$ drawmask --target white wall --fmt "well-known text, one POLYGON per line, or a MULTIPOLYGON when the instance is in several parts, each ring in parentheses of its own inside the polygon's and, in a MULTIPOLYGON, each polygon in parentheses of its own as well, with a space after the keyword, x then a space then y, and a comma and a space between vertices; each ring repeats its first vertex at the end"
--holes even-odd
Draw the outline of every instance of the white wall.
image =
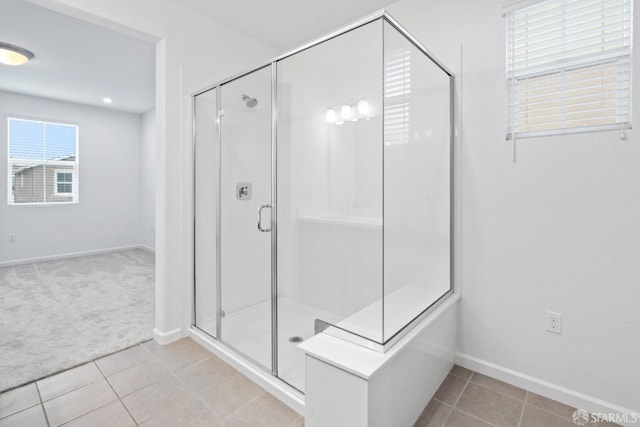
POLYGON ((140 211, 140 153, 141 119, 140 115, 5 92, 0 92, 0 160, 0 219, 0 264, 22 260, 137 245, 140 241, 139 225, 140 211), (79 204, 51 206, 20 206, 7 204, 7 117, 23 118, 75 124, 79 125, 79 204), (10 233, 15 235, 15 242, 9 243, 7 238, 10 233))
POLYGON ((168 0, 141 0, 134 2, 127 0, 31 0, 31 2, 113 29, 140 36, 157 42, 156 61, 156 119, 157 123, 156 168, 156 324, 154 332, 157 339, 165 342, 185 334, 192 317, 193 267, 193 175, 191 93, 221 79, 234 74, 274 55, 274 49, 199 14, 183 8, 168 0))
POLYGON ((140 244, 148 249, 155 250, 155 189, 156 167, 156 128, 155 109, 142 115, 142 124, 140 168, 140 244))
MULTIPOLYGON (((513 159, 513 143, 504 140, 505 108, 505 28, 501 0, 402 0, 392 5, 388 10, 438 57, 452 66, 461 82, 462 117, 461 124, 461 197, 462 255, 458 260, 462 291, 458 349, 463 363, 475 360, 482 369, 497 365, 496 373, 511 368, 517 375, 525 375, 571 390, 565 397, 579 393, 633 410, 640 410, 639 324, 640 278, 640 141, 636 130, 628 132, 628 140, 620 140, 618 131, 520 140, 515 163, 513 159), (545 310, 563 313, 563 335, 556 335, 545 331, 545 310), (463 51, 460 69, 460 45, 463 51)), ((639 50, 635 50, 634 78, 640 78, 639 50)), ((640 106, 639 85, 635 85, 633 99, 635 106, 640 106)), ((639 108, 635 107, 634 124, 640 121, 639 108)))

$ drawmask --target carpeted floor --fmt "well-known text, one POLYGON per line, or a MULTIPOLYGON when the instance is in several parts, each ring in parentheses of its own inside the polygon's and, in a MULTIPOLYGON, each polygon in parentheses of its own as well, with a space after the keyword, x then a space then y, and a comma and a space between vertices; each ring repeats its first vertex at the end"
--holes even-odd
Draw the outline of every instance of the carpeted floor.
POLYGON ((131 250, 0 268, 0 392, 150 339, 154 322, 154 255, 140 249, 131 250))

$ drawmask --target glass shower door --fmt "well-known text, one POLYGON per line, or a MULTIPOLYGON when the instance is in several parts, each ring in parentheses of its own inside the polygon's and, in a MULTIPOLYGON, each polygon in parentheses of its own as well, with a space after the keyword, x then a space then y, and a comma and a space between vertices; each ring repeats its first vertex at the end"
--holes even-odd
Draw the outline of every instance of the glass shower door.
POLYGON ((368 339, 381 342, 383 335, 382 308, 383 247, 382 230, 383 145, 382 52, 373 41, 382 39, 382 22, 376 21, 279 61, 277 72, 277 110, 278 254, 278 323, 278 376, 301 391, 305 391, 305 354, 298 346, 299 342, 315 335, 315 319, 339 326, 368 339))
POLYGON ((221 339, 227 344, 267 369, 271 371, 271 312, 271 212, 271 67, 265 67, 256 71, 221 85, 220 150, 220 235, 221 339))

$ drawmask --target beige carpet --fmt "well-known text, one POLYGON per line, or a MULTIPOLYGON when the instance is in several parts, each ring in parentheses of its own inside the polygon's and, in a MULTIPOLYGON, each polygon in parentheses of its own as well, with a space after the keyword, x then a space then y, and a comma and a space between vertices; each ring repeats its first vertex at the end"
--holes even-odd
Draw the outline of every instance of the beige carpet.
POLYGON ((114 352, 151 338, 154 321, 154 255, 140 249, 0 268, 0 392, 114 352))

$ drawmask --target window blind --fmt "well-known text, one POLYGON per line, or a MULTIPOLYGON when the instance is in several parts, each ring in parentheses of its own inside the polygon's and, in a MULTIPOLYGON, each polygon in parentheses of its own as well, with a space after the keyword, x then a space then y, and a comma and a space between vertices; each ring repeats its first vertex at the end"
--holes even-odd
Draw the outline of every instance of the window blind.
POLYGON ((410 117, 411 69, 411 53, 409 49, 399 49, 392 51, 386 51, 384 62, 384 143, 387 146, 409 143, 410 117))
POLYGON ((615 128, 629 128, 631 123, 631 90, 632 0, 548 0, 511 11, 506 14, 507 24, 507 62, 507 138, 579 132, 615 128))
POLYGON ((77 152, 78 140, 78 127, 71 125, 8 118, 8 172, 9 176, 8 203, 13 205, 22 204, 48 204, 71 203, 78 202, 78 176, 77 172, 78 164, 77 152))

